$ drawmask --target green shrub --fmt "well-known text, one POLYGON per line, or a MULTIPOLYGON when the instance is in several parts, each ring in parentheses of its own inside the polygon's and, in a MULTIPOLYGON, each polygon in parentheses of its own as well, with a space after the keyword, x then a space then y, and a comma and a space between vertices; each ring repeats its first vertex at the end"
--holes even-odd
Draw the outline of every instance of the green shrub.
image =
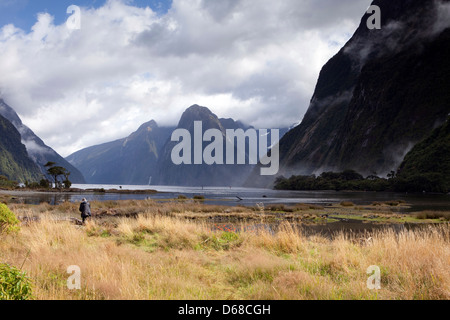
POLYGON ((0 234, 3 233, 8 233, 17 232, 20 230, 19 221, 12 211, 5 205, 1 203, 0 204, 0 234))
POLYGON ((25 272, 22 272, 18 269, 7 264, 0 264, 0 300, 27 300, 32 298, 32 293, 31 280, 26 276, 25 272))
POLYGON ((39 186, 43 188, 49 189, 51 186, 50 187, 50 182, 46 179, 41 179, 39 183, 39 186))
POLYGON ((225 251, 241 246, 241 245, 243 241, 237 233, 231 232, 221 232, 223 233, 216 234, 206 239, 207 240, 202 243, 213 249, 219 251, 223 250, 225 251))
POLYGON ((41 187, 39 183, 35 182, 28 183, 28 181, 25 186, 30 189, 39 189, 41 187))

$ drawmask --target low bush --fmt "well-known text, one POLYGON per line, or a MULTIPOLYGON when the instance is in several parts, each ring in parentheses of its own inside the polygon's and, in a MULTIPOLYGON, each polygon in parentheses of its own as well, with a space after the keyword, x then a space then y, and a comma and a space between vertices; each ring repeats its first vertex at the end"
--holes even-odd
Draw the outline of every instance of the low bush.
POLYGON ((14 267, 7 264, 0 264, 0 300, 28 300, 32 298, 32 293, 31 280, 27 277, 25 273, 14 267))
POLYGON ((241 246, 243 242, 243 240, 239 235, 239 234, 232 232, 221 232, 223 233, 214 234, 210 237, 205 240, 202 244, 212 248, 215 250, 219 251, 223 250, 225 251, 241 246))
POLYGON ((205 200, 205 197, 201 195, 196 195, 192 198, 195 200, 199 200, 201 201, 205 200))
POLYGON ((14 181, 11 181, 6 177, 2 175, 0 175, 0 188, 8 189, 12 189, 16 188, 18 184, 14 181))
POLYGON ((20 222, 14 214, 5 204, 1 203, 0 204, 0 234, 3 233, 9 233, 18 232, 20 229, 20 225, 19 227, 20 222))

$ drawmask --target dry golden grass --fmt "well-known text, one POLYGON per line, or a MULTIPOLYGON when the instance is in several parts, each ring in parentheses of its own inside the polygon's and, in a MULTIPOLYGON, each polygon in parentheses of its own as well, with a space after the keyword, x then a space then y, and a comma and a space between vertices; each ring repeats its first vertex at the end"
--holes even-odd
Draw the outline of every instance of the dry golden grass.
MULTIPOLYGON (((371 235, 372 239, 364 242, 340 233, 331 240, 320 237, 307 237, 286 222, 277 233, 267 231, 235 233, 212 231, 206 223, 196 223, 143 208, 136 218, 120 217, 110 221, 94 220, 83 227, 55 220, 55 209, 42 212, 42 205, 36 207, 18 206, 13 208, 18 216, 31 215, 41 212, 40 222, 23 225, 19 235, 1 235, 0 248, 0 261, 23 268, 33 280, 34 299, 164 299, 189 299, 200 300, 235 299, 450 299, 450 232, 448 224, 411 231, 380 231, 371 235), (82 290, 67 289, 67 266, 76 265, 81 268, 82 290), (371 264, 381 268, 381 290, 369 290, 366 285, 368 276, 365 271, 371 264)), ((66 213, 70 217, 72 208, 67 204, 66 213)))
MULTIPOLYGON (((323 211, 324 207, 310 204, 298 204, 294 206, 276 205, 269 205, 262 211, 257 206, 253 207, 239 206, 231 207, 224 205, 210 205, 190 199, 182 200, 174 199, 170 201, 159 202, 149 199, 147 200, 127 200, 93 201, 91 204, 94 217, 106 219, 110 217, 135 217, 141 214, 185 218, 198 220, 217 219, 238 220, 236 221, 250 220, 272 219, 279 216, 280 213, 289 214, 294 217, 308 216, 309 213, 314 213, 319 210, 323 211)), ((27 216, 34 213, 40 215, 44 213, 51 213, 59 215, 61 217, 79 217, 78 203, 65 202, 59 205, 53 206, 47 203, 42 203, 36 206, 31 210, 29 205, 21 204, 9 204, 10 208, 15 212, 17 216, 27 216)))

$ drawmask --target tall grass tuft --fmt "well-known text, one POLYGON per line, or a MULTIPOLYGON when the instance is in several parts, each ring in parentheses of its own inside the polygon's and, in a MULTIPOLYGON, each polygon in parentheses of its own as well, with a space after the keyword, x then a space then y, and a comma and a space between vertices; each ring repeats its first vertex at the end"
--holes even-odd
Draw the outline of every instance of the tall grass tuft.
POLYGON ((419 219, 438 219, 448 221, 450 221, 450 212, 438 211, 423 211, 418 213, 417 212, 416 217, 419 219))

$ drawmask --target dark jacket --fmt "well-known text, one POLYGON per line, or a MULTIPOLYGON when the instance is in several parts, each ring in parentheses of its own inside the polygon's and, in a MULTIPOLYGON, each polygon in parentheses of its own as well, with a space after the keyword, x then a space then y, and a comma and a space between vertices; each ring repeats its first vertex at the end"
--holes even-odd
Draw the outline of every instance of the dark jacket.
POLYGON ((89 202, 82 202, 80 205, 79 211, 80 211, 82 216, 91 216, 91 213, 90 206, 89 202))

